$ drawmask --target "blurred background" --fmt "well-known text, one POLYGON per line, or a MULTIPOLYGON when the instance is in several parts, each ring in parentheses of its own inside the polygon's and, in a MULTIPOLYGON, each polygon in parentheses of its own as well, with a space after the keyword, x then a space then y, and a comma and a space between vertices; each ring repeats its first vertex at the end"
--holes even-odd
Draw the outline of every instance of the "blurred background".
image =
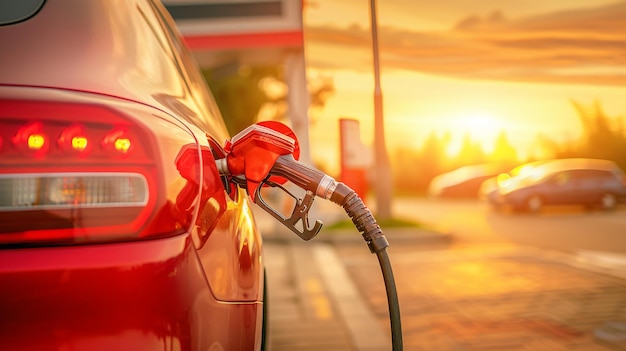
MULTIPOLYGON (((626 6, 623 1, 490 1, 468 2, 451 0, 432 2, 393 0, 378 2, 379 34, 387 139, 394 166, 397 187, 419 191, 424 187, 401 175, 408 172, 428 178, 431 174, 468 164, 490 161, 525 161, 533 159, 575 155, 619 158, 624 149, 623 132, 625 63, 622 59, 624 47, 620 44, 626 31, 626 26, 622 20, 626 6)), ((305 44, 308 67, 312 75, 326 75, 332 78, 335 90, 324 109, 314 113, 311 136, 322 145, 329 145, 335 138, 328 132, 338 116, 354 117, 362 121, 363 135, 368 143, 372 134, 372 66, 368 8, 365 1, 314 1, 305 6, 305 44)), ((319 156, 320 162, 334 163, 319 156)))
MULTIPOLYGON (((623 19, 626 2, 613 0, 495 1, 468 2, 452 0, 437 1, 387 0, 377 4, 378 34, 386 143, 393 171, 393 192, 404 194, 425 194, 433 176, 467 165, 496 162, 512 165, 540 159, 564 157, 595 157, 615 160, 622 167, 626 166, 626 158, 621 157, 625 148, 623 86, 626 82, 623 39, 626 29, 623 19)), ((311 161, 331 175, 340 177, 340 119, 358 120, 364 146, 359 157, 373 167, 374 86, 370 2, 365 0, 322 1, 204 1, 208 15, 203 16, 201 11, 188 11, 189 1, 171 0, 166 2, 203 67, 208 81, 233 134, 257 120, 276 119, 292 124, 303 142, 309 144, 311 161)))
MULTIPOLYGON (((404 321, 405 343, 411 350, 622 350, 626 348, 626 251, 625 185, 622 171, 626 168, 626 90, 626 0, 525 0, 440 1, 386 0, 377 2, 378 63, 374 60, 371 0, 207 0, 203 1, 165 0, 200 64, 232 134, 259 120, 280 120, 292 126, 300 140, 304 160, 354 187, 374 210, 379 169, 384 166, 375 157, 375 65, 380 68, 385 145, 391 171, 389 207, 394 218, 411 221, 401 230, 383 224, 390 241, 404 321), (611 172, 612 192, 603 191, 599 181, 577 183, 596 189, 591 202, 536 211, 548 199, 528 197, 517 207, 533 214, 501 211, 499 206, 511 179, 550 160, 563 158, 604 159, 601 170, 611 172)), ((365 302, 359 312, 371 310, 385 336, 388 318, 384 291, 375 262, 360 241, 354 249, 332 225, 343 218, 339 208, 325 208, 314 214, 328 224, 320 235, 319 243, 330 242, 338 257, 333 265, 315 258, 320 252, 329 257, 325 244, 312 243, 304 248, 290 240, 291 234, 267 236, 266 257, 275 294, 271 294, 273 350, 330 349, 334 350, 387 349, 373 331, 349 327, 353 321, 369 319, 342 308, 362 298, 365 302), (349 273, 343 280, 368 293, 348 301, 333 299, 339 281, 325 279, 326 268, 349 273)), ((517 184, 545 178, 549 189, 567 189, 569 198, 580 200, 583 194, 571 175, 547 178, 548 168, 517 184)), ((259 213, 258 220, 280 234, 280 227, 259 213)))

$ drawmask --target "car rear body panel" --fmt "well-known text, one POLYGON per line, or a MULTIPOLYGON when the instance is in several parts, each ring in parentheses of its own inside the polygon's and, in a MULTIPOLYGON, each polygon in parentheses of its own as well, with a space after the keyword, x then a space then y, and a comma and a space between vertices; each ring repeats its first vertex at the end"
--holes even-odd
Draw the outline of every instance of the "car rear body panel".
MULTIPOLYGON (((47 0, 37 14, 18 23, 0 26, 3 43, 0 70, 0 121, 38 122, 65 126, 74 122, 89 124, 107 123, 107 112, 139 131, 149 161, 151 193, 149 214, 129 236, 118 237, 116 233, 104 240, 85 240, 81 222, 72 217, 73 231, 80 240, 57 242, 0 242, 0 345, 2 349, 46 350, 257 350, 261 348, 263 317, 263 274, 262 241, 251 214, 249 200, 243 189, 226 190, 216 168, 214 156, 224 152, 219 148, 229 136, 204 81, 179 36, 172 20, 159 2, 148 0, 47 0), (69 114, 77 108, 103 113, 69 114), (45 106, 37 111, 33 106, 45 106)), ((65 174, 110 171, 109 161, 89 159, 71 159, 54 150, 37 160, 8 155, 8 151, 16 155, 13 130, 0 140, 0 175, 53 172, 65 174)), ((5 211, 7 217, 21 212, 25 221, 32 220, 27 209, 5 211)), ((120 162, 126 168, 146 166, 120 162)))
MULTIPOLYGON (((13 245, 0 249, 0 308, 3 316, 0 328, 0 344, 19 349, 65 349, 84 350, 125 349, 188 350, 205 349, 210 345, 219 345, 225 349, 239 349, 248 345, 259 345, 261 337, 263 273, 261 256, 262 242, 254 223, 245 192, 241 191, 234 201, 227 196, 217 175, 203 178, 205 185, 195 184, 194 205, 178 206, 185 183, 176 164, 182 146, 193 144, 196 155, 198 151, 194 136, 176 120, 158 110, 131 102, 94 94, 53 89, 3 86, 0 90, 0 100, 14 102, 63 103, 102 107, 115 111, 123 111, 128 119, 147 128, 159 137, 155 152, 163 166, 156 217, 162 216, 164 211, 189 211, 182 217, 191 218, 175 237, 140 241, 136 238, 126 242, 110 244, 17 248, 13 245), (198 250, 193 245, 193 236, 202 236, 198 250), (202 199, 207 205, 199 204, 202 199)), ((10 170, 5 163, 0 169, 1 174, 10 170)), ((215 167, 212 157, 209 166, 215 167)))
POLYGON ((65 247, 13 249, 0 251, 0 308, 2 315, 0 322, 0 343, 3 349, 38 350, 205 350, 211 345, 219 345, 225 349, 237 349, 254 341, 249 339, 255 336, 240 326, 248 325, 254 328, 260 315, 261 306, 258 302, 234 304, 216 301, 204 278, 204 274, 188 236, 182 235, 171 238, 129 243, 65 247))
POLYGON ((0 68, 1 83, 14 85, 37 86, 98 93, 135 101, 167 110, 173 115, 200 126, 222 143, 228 134, 216 108, 194 62, 190 62, 189 52, 177 36, 178 32, 171 18, 163 13, 162 4, 140 0, 48 0, 36 15, 24 22, 0 27, 2 38, 2 64, 0 68))
MULTIPOLYGON (((118 116, 127 123, 145 131, 141 141, 155 166, 148 167, 155 169, 151 180, 156 188, 149 201, 155 208, 153 216, 167 214, 173 218, 178 218, 174 224, 178 229, 169 229, 181 233, 189 230, 192 218, 196 215, 197 207, 181 204, 180 194, 187 188, 194 187, 193 192, 197 195, 200 191, 200 183, 190 184, 177 169, 176 161, 184 146, 189 144, 193 149, 198 150, 196 138, 177 121, 166 114, 150 107, 102 95, 45 88, 35 88, 19 86, 0 86, 0 117, 6 120, 13 119, 23 123, 38 121, 45 125, 50 124, 66 126, 79 122, 82 115, 86 115, 86 121, 111 118, 118 116)), ((72 173, 77 172, 108 172, 131 169, 142 166, 123 160, 113 160, 98 156, 90 157, 73 157, 65 155, 52 143, 51 149, 44 157, 28 158, 7 150, 0 161, 0 173, 13 173, 17 169, 27 172, 43 173, 50 172, 72 173), (119 162, 118 168, 111 162, 119 162)), ((225 211, 225 197, 219 179, 214 179, 214 184, 209 187, 221 208, 218 212, 225 211)), ((6 144, 11 140, 12 129, 2 131, 6 144)), ((154 229, 165 233, 168 228, 154 229)), ((145 222, 149 223, 156 218, 151 217, 145 222)), ((152 225, 163 225, 157 221, 152 225)), ((4 145, 6 150, 12 145, 4 145)), ((199 179, 198 173, 194 178, 199 179)))

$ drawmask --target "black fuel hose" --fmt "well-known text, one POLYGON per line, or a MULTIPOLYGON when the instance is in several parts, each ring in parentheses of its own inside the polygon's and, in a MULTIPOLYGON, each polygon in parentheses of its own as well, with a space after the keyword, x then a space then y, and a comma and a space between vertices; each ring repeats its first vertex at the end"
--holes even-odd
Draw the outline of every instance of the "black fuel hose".
POLYGON ((393 351, 402 351, 403 347, 400 311, 395 282, 389 257, 386 250, 389 244, 375 218, 355 191, 343 183, 335 181, 333 178, 318 170, 294 159, 292 155, 284 155, 277 159, 270 173, 274 175, 284 177, 299 187, 323 198, 327 199, 341 206, 348 215, 357 229, 362 235, 371 252, 376 254, 382 271, 388 301, 393 351))
POLYGON ((391 333, 393 350, 398 351, 403 350, 402 330, 399 303, 395 282, 390 260, 386 250, 389 245, 380 227, 371 212, 357 194, 354 190, 342 183, 337 183, 337 186, 330 198, 331 201, 341 206, 351 219, 356 228, 361 233, 371 252, 376 254, 381 268, 385 285, 389 310, 391 333))
POLYGON ((399 303, 396 287, 390 260, 386 250, 386 249, 376 253, 376 254, 380 264, 385 284, 389 310, 391 334, 392 336, 392 350, 397 351, 403 350, 402 330, 401 323, 399 303))

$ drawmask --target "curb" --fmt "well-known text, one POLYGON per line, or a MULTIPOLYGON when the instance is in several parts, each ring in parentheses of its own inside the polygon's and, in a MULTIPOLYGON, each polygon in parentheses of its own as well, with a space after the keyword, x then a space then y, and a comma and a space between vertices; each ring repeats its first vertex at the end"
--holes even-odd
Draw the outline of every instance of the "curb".
MULTIPOLYGON (((450 243, 453 239, 452 233, 442 232, 417 228, 410 228, 401 228, 383 229, 383 233, 392 246, 394 242, 404 242, 445 243, 450 243)), ((323 227, 319 234, 310 240, 312 242, 339 244, 364 243, 363 237, 357 229, 349 230, 324 230, 323 227)), ((281 224, 277 224, 273 229, 266 228, 262 231, 263 235, 263 240, 269 242, 291 242, 295 241, 302 242, 303 240, 286 228, 278 228, 281 224)))
MULTIPOLYGON (((323 206, 313 207, 309 215, 310 225, 317 219, 321 220, 323 224, 321 231, 309 241, 313 242, 332 243, 334 244, 345 243, 364 243, 363 237, 356 228, 342 229, 329 229, 325 226, 332 224, 346 216, 342 209, 334 204, 322 202, 323 206)), ((397 227, 390 228, 382 227, 383 233, 392 246, 394 242, 450 243, 453 238, 453 233, 437 228, 397 227)), ((257 227, 264 241, 271 242, 291 242, 293 241, 304 242, 300 237, 257 206, 252 207, 257 227)))
MULTIPOLYGON (((399 228, 383 229, 383 233, 391 245, 395 242, 435 242, 448 243, 452 241, 453 237, 451 233, 438 232, 433 230, 429 230, 418 228, 412 228, 408 227, 404 228, 400 227, 399 228)), ((351 242, 363 243, 364 241, 362 236, 356 228, 352 230, 327 230, 326 232, 322 232, 317 236, 317 240, 332 243, 353 243, 351 242)))
POLYGON ((575 253, 574 264, 596 272, 602 273, 625 279, 626 279, 626 255, 614 253, 582 250, 575 253))
POLYGON ((316 261, 319 271, 329 290, 329 294, 337 308, 340 316, 349 333, 352 343, 358 351, 388 351, 391 341, 386 332, 379 323, 376 315, 368 305, 365 297, 357 287, 334 249, 328 244, 315 244, 313 248, 313 255, 316 261))

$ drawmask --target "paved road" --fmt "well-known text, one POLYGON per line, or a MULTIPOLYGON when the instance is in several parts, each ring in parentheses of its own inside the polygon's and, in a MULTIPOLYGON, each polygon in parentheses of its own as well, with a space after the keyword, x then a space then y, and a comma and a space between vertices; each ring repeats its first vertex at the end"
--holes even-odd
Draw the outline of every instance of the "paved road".
MULTIPOLYGON (((390 249, 402 311, 405 350, 473 351, 478 350, 626 350, 626 280, 585 270, 571 265, 568 256, 546 251, 509 245, 479 246, 442 250, 425 249, 418 244, 410 245, 405 243, 401 250, 390 249)), ((369 254, 354 246, 336 245, 337 253, 360 291, 369 290, 366 300, 384 327, 387 323, 387 308, 380 276, 371 273, 376 266, 369 254)))
MULTIPOLYGON (((612 351, 626 349, 626 279, 581 268, 572 255, 512 245, 485 245, 443 248, 446 244, 411 242, 405 241, 392 243, 390 251, 401 307, 405 350, 458 351, 565 350, 612 351)), ((361 242, 332 243, 285 241, 270 241, 265 244, 265 258, 268 270, 270 298, 270 339, 272 351, 310 351, 314 350, 379 351, 390 350, 388 311, 384 286, 376 259, 361 242)))
MULTIPOLYGON (((391 243, 389 251, 394 269, 401 305, 405 350, 465 351, 494 350, 626 350, 626 281, 623 269, 611 270, 581 259, 579 245, 570 245, 577 250, 564 249, 560 246, 568 243, 568 238, 553 234, 558 250, 550 250, 542 238, 545 232, 532 232, 533 225, 542 229, 549 222, 576 222, 574 238, 588 236, 598 230, 599 223, 609 228, 606 245, 617 238, 610 228, 622 220, 613 214, 548 213, 535 217, 497 217, 476 201, 448 204, 418 203, 403 208, 411 213, 418 213, 434 224, 448 222, 459 236, 451 241, 393 240, 395 233, 386 231, 391 243), (532 246, 498 230, 499 226, 538 240, 544 245, 532 246)), ((376 258, 355 233, 356 240, 325 242, 320 237, 306 244, 288 232, 283 238, 266 240, 265 255, 270 287, 270 338, 273 351, 292 350, 390 350, 389 327, 384 286, 376 258)))
POLYGON ((577 208, 554 208, 537 215, 527 214, 495 213, 484 202, 470 200, 460 201, 400 198, 394 201, 394 213, 399 216, 416 219, 453 232, 459 241, 477 243, 512 241, 519 244, 559 250, 576 251, 599 251, 626 254, 626 241, 623 237, 626 233, 626 207, 612 212, 584 212, 577 208))

